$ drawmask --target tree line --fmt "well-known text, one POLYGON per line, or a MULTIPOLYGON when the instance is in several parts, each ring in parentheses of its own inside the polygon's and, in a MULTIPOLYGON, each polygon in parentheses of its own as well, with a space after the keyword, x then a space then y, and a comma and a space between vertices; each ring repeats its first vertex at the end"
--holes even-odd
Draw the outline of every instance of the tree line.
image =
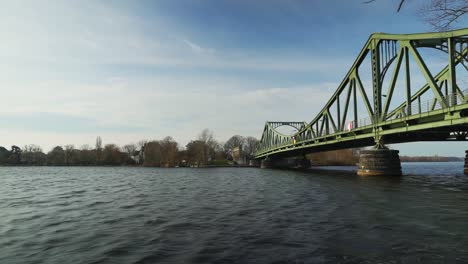
POLYGON ((414 157, 406 156, 400 156, 400 161, 403 162, 446 162, 463 161, 464 159, 460 157, 448 157, 435 155, 433 156, 412 156, 414 157))
POLYGON ((233 136, 224 143, 217 141, 210 130, 204 129, 196 139, 183 146, 169 136, 159 140, 142 140, 137 143, 127 144, 121 147, 115 144, 103 144, 102 138, 98 136, 94 146, 84 145, 78 148, 71 144, 62 146, 56 146, 46 154, 40 146, 33 144, 26 145, 21 148, 13 144, 10 150, 0 146, 0 165, 49 166, 141 166, 164 167, 190 166, 201 167, 213 165, 222 165, 235 164, 236 161, 232 154, 234 149, 239 149, 244 160, 252 159, 258 142, 256 138, 237 135, 233 136))

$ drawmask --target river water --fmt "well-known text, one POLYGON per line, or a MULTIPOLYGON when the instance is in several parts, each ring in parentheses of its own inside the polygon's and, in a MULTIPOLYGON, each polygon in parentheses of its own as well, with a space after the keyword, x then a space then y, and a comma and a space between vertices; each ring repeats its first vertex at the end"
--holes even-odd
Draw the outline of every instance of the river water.
POLYGON ((135 168, 37 167, 0 167, 0 263, 51 263, 313 263, 468 263, 468 176, 463 176, 463 163, 403 163, 403 177, 359 177, 354 175, 351 168, 331 168, 307 171, 266 170, 251 168, 181 169, 135 168))

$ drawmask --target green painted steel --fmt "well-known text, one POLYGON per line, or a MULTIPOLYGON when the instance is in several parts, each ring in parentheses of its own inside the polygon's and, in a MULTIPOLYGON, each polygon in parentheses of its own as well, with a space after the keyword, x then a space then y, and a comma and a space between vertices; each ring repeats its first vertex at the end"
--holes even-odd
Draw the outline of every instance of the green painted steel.
POLYGON ((459 68, 467 77, 468 65, 468 28, 445 32, 395 35, 394 34, 375 33, 371 35, 343 80, 324 107, 310 123, 302 122, 266 122, 260 142, 255 155, 257 159, 276 156, 290 156, 328 150, 367 146, 376 144, 420 141, 465 140, 468 133, 468 90, 466 76, 464 81, 456 74, 459 68), (433 76, 420 50, 425 48, 436 49, 447 54, 447 66, 433 76), (410 59, 415 64, 427 83, 418 89, 414 89, 411 84, 410 59), (401 78, 404 85, 404 100, 395 96, 396 84, 401 78), (276 131, 279 126, 292 126, 298 131, 290 136, 276 131), (366 69, 370 69, 371 86, 365 87, 360 76, 366 69), (366 64, 366 58, 370 58, 370 65, 366 64), (392 108, 392 103, 399 105, 392 108), (397 100, 403 100, 399 104, 397 100))

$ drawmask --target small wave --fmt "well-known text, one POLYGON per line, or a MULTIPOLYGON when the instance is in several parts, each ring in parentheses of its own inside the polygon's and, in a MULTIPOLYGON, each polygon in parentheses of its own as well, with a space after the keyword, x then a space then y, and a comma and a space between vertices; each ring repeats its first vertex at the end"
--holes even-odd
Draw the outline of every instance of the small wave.
POLYGON ((127 205, 123 205, 119 206, 119 208, 124 209, 130 209, 135 208, 139 206, 138 204, 129 204, 127 205))
POLYGON ((86 207, 93 207, 105 204, 108 204, 112 202, 113 201, 94 201, 91 203, 86 205, 86 207))
POLYGON ((164 224, 168 222, 168 220, 164 219, 159 218, 155 219, 147 220, 145 223, 145 225, 156 226, 164 224))
MULTIPOLYGON (((96 263, 349 263, 388 263, 401 257, 408 263, 430 263, 433 256, 436 261, 442 260, 438 255, 446 256, 446 263, 462 262, 468 258, 466 226, 468 193, 460 190, 468 190, 468 177, 439 176, 428 173, 424 176, 417 176, 419 165, 412 168, 415 175, 401 178, 398 184, 379 178, 365 181, 344 174, 320 175, 310 171, 311 177, 302 177, 303 173, 276 171, 225 169, 205 171, 114 168, 82 168, 53 170, 48 174, 49 168, 42 168, 42 177, 36 179, 34 193, 25 193, 23 188, 13 189, 5 185, 0 185, 0 251, 0 263, 65 263, 69 262, 96 263)), ((10 175, 9 168, 2 168, 2 179, 19 185, 21 180, 10 175)), ((14 168, 27 176, 36 172, 14 168)))

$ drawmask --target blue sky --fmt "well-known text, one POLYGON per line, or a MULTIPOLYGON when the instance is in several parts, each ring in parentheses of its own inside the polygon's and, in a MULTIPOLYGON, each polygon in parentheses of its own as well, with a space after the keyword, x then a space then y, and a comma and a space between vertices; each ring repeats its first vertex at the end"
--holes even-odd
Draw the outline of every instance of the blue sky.
MULTIPOLYGON (((196 137, 203 128, 210 128, 221 142, 236 134, 260 137, 265 120, 311 120, 337 87, 371 33, 375 32, 404 33, 422 32, 432 30, 416 14, 420 1, 409 1, 401 13, 394 12, 398 1, 381 0, 368 5, 359 0, 301 1, 297 0, 160 0, 154 1, 19 1, 3 2, 0 12, 0 59, 0 88, 2 92, 0 144, 5 146, 35 143, 40 145, 47 151, 54 146, 72 143, 76 145, 92 144, 98 135, 107 143, 125 144, 143 139, 158 139, 170 135, 183 144, 196 137)), ((468 147, 458 143, 415 143, 395 146, 405 155, 436 154, 461 156, 468 147)))

